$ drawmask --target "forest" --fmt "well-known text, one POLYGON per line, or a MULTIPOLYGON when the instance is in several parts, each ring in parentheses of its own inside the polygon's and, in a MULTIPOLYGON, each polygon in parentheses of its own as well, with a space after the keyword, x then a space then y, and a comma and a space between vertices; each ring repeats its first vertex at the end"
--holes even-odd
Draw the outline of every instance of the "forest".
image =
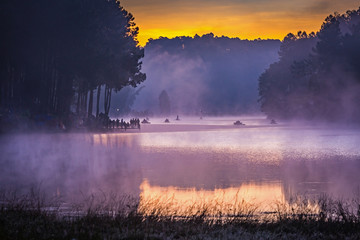
POLYGON ((94 119, 100 115, 105 116, 109 114, 112 93, 120 90, 126 86, 136 86, 147 78, 141 71, 141 60, 144 55, 144 49, 138 45, 137 37, 139 30, 134 21, 134 17, 121 6, 119 0, 69 0, 55 1, 39 0, 35 1, 15 0, 3 0, 0 6, 0 29, 2 36, 0 47, 0 107, 2 126, 11 125, 24 121, 33 120, 38 123, 52 121, 53 124, 61 123, 68 127, 86 119, 94 119), (100 97, 103 98, 103 115, 99 112, 100 97))
POLYGON ((350 10, 343 14, 335 13, 328 16, 323 23, 319 32, 308 34, 300 30, 297 34, 288 34, 281 43, 279 54, 279 60, 271 65, 259 78, 259 101, 261 105, 261 109, 269 118, 290 119, 295 119, 344 123, 360 123, 360 8, 356 10, 350 10))
POLYGON ((327 17, 317 33, 308 33, 301 31, 295 34, 289 33, 282 41, 269 39, 243 40, 238 38, 218 37, 211 33, 202 36, 150 39, 144 48, 139 46, 137 39, 139 29, 134 21, 134 16, 123 8, 118 0, 66 0, 54 2, 39 0, 33 2, 22 0, 3 0, 0 6, 0 29, 3 34, 0 46, 0 119, 2 128, 21 126, 30 127, 26 123, 63 125, 69 128, 78 126, 87 122, 93 123, 109 116, 139 113, 209 115, 235 115, 264 112, 270 119, 299 119, 354 123, 360 123, 360 15, 360 8, 341 14, 335 13, 327 17))
POLYGON ((162 113, 158 97, 165 91, 169 99, 167 112, 174 115, 180 114, 195 115, 203 114, 210 115, 233 115, 253 113, 259 113, 257 85, 257 80, 261 73, 272 63, 278 60, 279 40, 266 39, 246 40, 235 38, 231 38, 224 36, 220 37, 211 33, 200 36, 189 37, 183 36, 170 39, 165 37, 157 39, 150 39, 145 48, 145 56, 143 60, 143 68, 147 75, 147 80, 137 88, 138 92, 133 91, 133 95, 136 95, 132 109, 152 112, 156 114, 162 113))

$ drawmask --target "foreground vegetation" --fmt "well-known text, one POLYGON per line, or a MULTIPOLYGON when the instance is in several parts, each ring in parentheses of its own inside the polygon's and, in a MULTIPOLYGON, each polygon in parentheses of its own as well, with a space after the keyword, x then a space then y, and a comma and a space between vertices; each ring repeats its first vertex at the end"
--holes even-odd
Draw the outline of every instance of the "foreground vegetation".
POLYGON ((195 214, 187 216, 164 215, 159 211, 143 213, 137 200, 127 197, 119 198, 112 196, 97 202, 92 196, 81 204, 68 207, 56 200, 46 201, 34 195, 29 195, 16 198, 12 197, 2 198, 0 212, 0 239, 346 239, 360 239, 360 216, 359 201, 335 201, 328 198, 323 198, 312 201, 298 198, 291 203, 276 203, 274 211, 258 215, 251 211, 238 212, 231 216, 222 214, 220 209, 218 213, 209 215, 206 207, 200 210, 195 214), (314 212, 314 203, 317 207, 314 212))

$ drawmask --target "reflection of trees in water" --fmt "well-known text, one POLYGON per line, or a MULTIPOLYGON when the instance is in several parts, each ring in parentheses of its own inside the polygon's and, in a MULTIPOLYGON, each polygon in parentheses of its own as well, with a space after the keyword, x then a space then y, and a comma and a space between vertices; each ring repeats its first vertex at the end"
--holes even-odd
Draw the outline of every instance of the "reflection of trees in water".
MULTIPOLYGON (((180 188, 191 188, 209 190, 213 190, 217 188, 239 187, 245 184, 252 183, 263 185, 277 182, 281 183, 286 200, 289 200, 297 195, 312 197, 318 197, 325 194, 335 197, 343 196, 349 198, 354 196, 354 191, 359 187, 360 177, 357 173, 360 162, 350 157, 344 157, 336 159, 336 157, 319 156, 315 159, 298 158, 289 154, 283 154, 281 160, 277 162, 266 161, 262 162, 258 161, 252 161, 254 156, 247 157, 246 154, 223 152, 193 150, 181 151, 178 149, 167 149, 166 152, 145 148, 146 159, 142 163, 144 171, 143 176, 148 180, 150 185, 154 186, 165 187, 172 186, 180 188)), ((262 157, 259 153, 258 157, 262 157)))
MULTIPOLYGON (((12 191, 24 192, 28 191, 33 187, 38 188, 50 196, 59 195, 72 199, 78 199, 96 192, 114 192, 123 194, 130 193, 133 189, 137 189, 140 184, 140 172, 128 161, 131 159, 129 153, 122 148, 110 148, 107 144, 103 145, 93 145, 86 134, 72 135, 68 134, 44 135, 35 135, 16 135, 2 139, 2 143, 0 148, 2 156, 0 162, 3 167, 0 171, 1 181, 0 188, 12 191)), ((121 146, 120 140, 116 146, 121 146)), ((110 144, 112 147, 116 144, 110 144)))
MULTIPOLYGON (((167 154, 161 153, 150 157, 149 164, 156 166, 152 171, 144 172, 145 179, 140 186, 141 190, 140 199, 140 209, 146 213, 156 209, 163 214, 174 212, 180 214, 190 210, 197 211, 206 206, 207 213, 221 209, 223 214, 227 214, 226 210, 232 203, 236 205, 235 199, 242 202, 243 206, 250 207, 249 203, 255 205, 262 211, 274 211, 277 205, 283 211, 294 205, 295 209, 300 210, 306 208, 317 211, 318 207, 316 201, 325 196, 331 199, 340 199, 347 201, 355 197, 356 191, 359 187, 360 177, 357 173, 360 163, 357 159, 344 159, 324 158, 316 161, 293 159, 285 159, 280 165, 260 164, 252 162, 241 163, 231 162, 226 163, 207 158, 201 159, 182 160, 183 168, 175 163, 181 161, 178 157, 173 161, 166 159, 160 159, 167 154)), ((183 154, 187 156, 192 154, 183 154)))
POLYGON ((319 197, 322 195, 327 195, 334 198, 354 198, 359 188, 360 176, 358 172, 360 168, 360 161, 355 158, 346 158, 339 156, 335 156, 331 157, 324 157, 323 159, 315 161, 306 161, 306 159, 301 161, 287 161, 282 167, 284 187, 284 190, 287 200, 296 195, 304 195, 312 197, 319 197))
POLYGON ((277 162, 270 161, 264 162, 253 162, 253 155, 247 155, 243 152, 221 150, 209 149, 185 149, 167 148, 166 150, 153 148, 144 147, 143 149, 144 159, 142 163, 144 171, 144 177, 148 179, 151 185, 155 185, 164 187, 169 186, 173 186, 185 188, 208 189, 220 188, 225 187, 238 186, 243 183, 250 182, 264 183, 267 182, 277 182, 281 180, 280 170, 277 162))
POLYGON ((323 156, 315 159, 299 158, 290 154, 279 154, 271 155, 271 152, 242 152, 238 149, 231 149, 185 148, 163 148, 143 147, 137 134, 37 134, 2 136, 0 140, 1 159, 0 157, 0 189, 7 188, 11 190, 28 190, 33 186, 38 186, 51 195, 61 194, 71 198, 81 197, 80 192, 86 195, 100 191, 109 192, 138 194, 141 182, 146 178, 151 186, 165 187, 190 188, 209 191, 216 189, 235 188, 252 184, 263 186, 272 183, 280 183, 287 201, 296 194, 312 196, 318 196, 323 193, 335 196, 352 197, 354 192, 359 185, 360 180, 357 172, 360 167, 359 159, 348 157, 323 156), (275 161, 274 156, 280 158, 275 161))

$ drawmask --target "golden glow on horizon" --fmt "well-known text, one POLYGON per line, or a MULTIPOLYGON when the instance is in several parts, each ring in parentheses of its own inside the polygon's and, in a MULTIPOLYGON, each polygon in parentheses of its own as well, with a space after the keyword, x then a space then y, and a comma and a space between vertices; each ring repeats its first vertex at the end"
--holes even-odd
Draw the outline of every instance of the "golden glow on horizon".
POLYGON ((299 19, 297 23, 292 22, 290 18, 275 19, 270 16, 259 16, 259 21, 253 21, 248 17, 237 17, 227 19, 228 25, 222 24, 224 25, 219 24, 215 18, 213 21, 209 21, 207 25, 203 25, 200 23, 188 22, 184 22, 180 25, 178 25, 179 19, 174 19, 167 21, 166 26, 162 27, 161 25, 155 26, 153 24, 139 21, 140 32, 138 38, 141 46, 145 46, 149 38, 156 39, 160 37, 164 37, 173 38, 179 36, 188 36, 192 37, 196 34, 200 35, 207 34, 211 32, 217 36, 238 37, 241 39, 246 39, 253 40, 258 38, 267 39, 278 39, 282 40, 290 31, 295 33, 299 30, 306 29, 309 33, 313 31, 315 32, 320 28, 319 21, 321 24, 322 16, 317 17, 318 21, 306 19, 299 19), (273 27, 269 28, 269 23, 273 27))
POLYGON ((341 2, 333 0, 325 0, 320 3, 316 0, 300 0, 288 1, 280 0, 268 1, 264 0, 244 1, 227 0, 225 1, 186 0, 180 1, 158 0, 151 1, 139 0, 122 0, 121 3, 126 9, 134 15, 136 24, 139 26, 140 30, 138 38, 140 45, 144 46, 150 37, 154 39, 161 37, 173 38, 177 36, 190 36, 207 34, 211 32, 218 36, 238 37, 241 39, 247 39, 251 40, 259 38, 266 39, 282 39, 290 32, 296 33, 300 30, 304 30, 308 32, 315 32, 319 30, 325 17, 334 12, 344 13, 346 10, 359 8, 359 4, 357 0, 345 0, 341 2))

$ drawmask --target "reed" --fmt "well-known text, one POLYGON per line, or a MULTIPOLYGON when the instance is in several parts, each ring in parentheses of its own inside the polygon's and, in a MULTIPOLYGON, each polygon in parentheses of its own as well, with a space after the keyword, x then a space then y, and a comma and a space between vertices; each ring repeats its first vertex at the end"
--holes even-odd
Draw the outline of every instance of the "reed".
POLYGON ((8 194, 1 194, 0 209, 0 239, 241 239, 355 239, 360 239, 360 205, 358 199, 344 200, 338 200, 325 196, 315 199, 296 197, 287 202, 273 202, 273 212, 263 212, 255 206, 241 201, 236 202, 233 206, 222 206, 220 202, 215 202, 207 205, 203 203, 195 203, 191 207, 180 212, 174 210, 171 198, 165 205, 155 199, 140 205, 140 199, 127 196, 119 196, 115 194, 89 195, 78 203, 66 204, 59 198, 47 198, 39 192, 33 191, 26 195, 8 194), (233 213, 228 215, 228 208, 234 209, 233 213))

